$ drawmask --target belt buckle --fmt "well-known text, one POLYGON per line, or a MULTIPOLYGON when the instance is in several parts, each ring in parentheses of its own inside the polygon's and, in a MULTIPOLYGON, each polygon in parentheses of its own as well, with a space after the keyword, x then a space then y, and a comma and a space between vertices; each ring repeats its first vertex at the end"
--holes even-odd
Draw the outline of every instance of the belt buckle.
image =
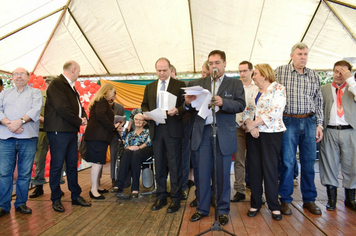
POLYGON ((343 128, 341 127, 343 126, 339 125, 335 127, 337 127, 337 130, 341 130, 343 128))

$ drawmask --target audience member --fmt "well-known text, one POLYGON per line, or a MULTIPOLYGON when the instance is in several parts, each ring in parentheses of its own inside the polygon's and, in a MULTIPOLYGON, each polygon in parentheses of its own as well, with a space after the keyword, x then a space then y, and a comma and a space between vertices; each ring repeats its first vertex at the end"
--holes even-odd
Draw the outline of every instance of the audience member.
POLYGON ((112 84, 107 83, 103 85, 90 101, 89 107, 90 111, 89 116, 89 121, 85 131, 84 138, 87 143, 87 154, 86 161, 93 163, 91 169, 91 189, 89 192, 90 198, 99 199, 106 199, 99 191, 100 188, 99 183, 99 175, 102 167, 106 162, 106 155, 108 146, 112 140, 112 139, 120 124, 114 125, 114 114, 113 110, 110 106, 109 102, 115 98, 115 90, 112 84))
POLYGON ((149 130, 144 128, 146 121, 145 122, 144 117, 141 113, 137 113, 134 118, 135 126, 136 127, 134 131, 132 131, 126 135, 125 144, 125 148, 120 159, 120 164, 118 172, 118 177, 115 183, 115 189, 116 187, 118 192, 115 196, 119 198, 126 198, 130 197, 122 192, 124 188, 126 176, 129 170, 131 170, 132 183, 131 188, 131 195, 134 199, 138 197, 139 187, 139 181, 141 170, 141 166, 143 162, 153 155, 153 151, 151 146, 151 142, 149 134, 149 130))
POLYGON ((86 113, 80 104, 80 100, 78 92, 74 89, 74 82, 78 79, 80 71, 80 67, 78 63, 74 61, 67 61, 63 67, 63 73, 57 78, 52 81, 47 90, 47 98, 45 106, 44 126, 50 145, 50 152, 51 156, 50 167, 50 182, 52 206, 55 212, 64 212, 65 210, 61 202, 61 188, 60 190, 61 169, 65 160, 68 187, 71 192, 72 205, 78 205, 86 207, 92 206, 80 196, 81 192, 81 188, 78 183, 77 161, 78 157, 78 133, 81 125, 87 125, 86 113))
POLYGON ((356 141, 356 122, 355 118, 356 114, 356 83, 351 74, 352 65, 348 62, 343 60, 335 63, 333 70, 333 83, 322 86, 324 117, 324 137, 320 145, 320 163, 319 161, 321 182, 327 189, 328 202, 326 208, 331 211, 336 209, 339 168, 341 163, 342 185, 345 189, 345 198, 344 205, 352 210, 356 210, 355 194, 356 182, 356 164, 355 160, 356 146, 355 139, 356 141))
POLYGON ((282 219, 280 209, 280 205, 278 201, 278 161, 282 143, 283 133, 286 129, 283 120, 283 112, 286 102, 285 87, 277 83, 272 68, 267 64, 257 64, 252 78, 259 89, 248 96, 248 104, 243 115, 243 120, 247 132, 246 136, 248 171, 253 174, 249 175, 251 191, 251 207, 247 214, 250 218, 256 216, 260 209, 262 204, 261 198, 263 193, 262 184, 264 180, 264 185, 267 203, 269 208, 272 212, 272 218, 278 221, 282 219))
MULTIPOLYGON (((219 106, 219 110, 216 114, 217 134, 216 159, 217 177, 216 181, 217 185, 216 211, 221 225, 226 225, 228 221, 228 216, 230 208, 230 171, 232 159, 232 153, 236 152, 237 148, 236 131, 236 122, 235 124, 236 113, 244 111, 245 105, 245 98, 242 82, 236 79, 230 78, 224 74, 226 65, 226 57, 224 52, 219 50, 210 51, 208 58, 210 71, 212 75, 213 70, 217 70, 215 89, 215 106, 219 106)), ((212 116, 208 116, 206 120, 197 115, 194 121, 191 140, 191 149, 195 152, 198 180, 196 180, 197 186, 197 210, 191 217, 191 221, 197 221, 208 215, 210 210, 211 198, 212 193, 210 184, 212 179, 213 161, 212 116)), ((198 85, 212 92, 214 91, 213 87, 214 85, 212 77, 207 77, 196 81, 194 85, 198 85)), ((196 99, 196 95, 185 95, 186 109, 195 110, 190 105, 192 101, 196 99)))
MULTIPOLYGON (((47 137, 47 133, 43 131, 44 116, 44 112, 47 95, 47 90, 43 90, 42 93, 43 100, 42 104, 42 108, 40 116, 40 121, 38 139, 37 147, 34 161, 35 165, 35 175, 32 179, 31 181, 34 186, 35 184, 35 189, 32 194, 29 195, 30 198, 35 198, 40 196, 44 194, 43 188, 43 184, 47 183, 46 182, 45 176, 46 158, 48 152, 49 142, 47 137)), ((51 82, 54 78, 50 77, 47 77, 45 81, 47 89, 51 82)))
MULTIPOLYGON (((245 174, 246 151, 246 134, 245 129, 243 125, 242 118, 243 112, 236 114, 236 123, 237 143, 238 149, 235 153, 234 171, 235 175, 234 189, 236 190, 236 193, 230 201, 233 202, 238 202, 245 199, 245 195, 246 187, 245 179, 246 173, 245 174)), ((258 89, 251 77, 253 72, 253 66, 251 62, 247 61, 243 61, 238 65, 239 69, 240 79, 242 82, 244 87, 245 95, 246 106, 248 107, 248 99, 251 94, 255 93, 258 89)))
POLYGON ((316 143, 321 141, 323 136, 323 129, 322 125, 323 119, 323 101, 321 91, 319 74, 315 71, 305 67, 308 59, 308 46, 304 43, 297 43, 292 48, 290 56, 293 62, 288 65, 280 66, 275 70, 276 80, 286 87, 286 105, 283 116, 283 121, 287 129, 283 136, 281 155, 281 168, 279 190, 282 214, 288 215, 292 214, 290 207, 294 187, 293 182, 293 177, 297 146, 299 146, 299 153, 301 168, 301 189, 303 201, 303 207, 313 214, 320 215, 322 210, 315 204, 317 193, 314 181, 315 177, 315 171, 314 166, 316 159, 316 143))
POLYGON ((185 87, 185 83, 179 80, 171 79, 170 74, 170 63, 168 59, 164 58, 159 58, 155 64, 158 80, 151 83, 146 86, 143 99, 141 106, 143 112, 155 110, 158 106, 158 97, 159 91, 165 91, 177 96, 176 106, 168 111, 164 111, 165 120, 166 124, 157 124, 152 120, 145 116, 145 120, 149 120, 149 127, 155 158, 156 173, 157 193, 156 192, 157 199, 153 205, 151 210, 158 210, 167 204, 167 199, 168 195, 167 188, 167 164, 170 173, 171 191, 171 203, 167 210, 168 213, 172 213, 178 211, 180 207, 182 180, 182 149, 183 123, 181 118, 185 111, 183 104, 183 92, 182 87, 185 87))
POLYGON ((202 78, 206 78, 206 77, 210 76, 209 63, 209 62, 210 61, 206 60, 203 65, 202 68, 202 78))
POLYGON ((13 188, 13 176, 15 167, 17 161, 18 175, 16 183, 16 199, 14 205, 16 211, 25 214, 29 214, 33 212, 26 204, 28 197, 28 192, 31 178, 32 168, 37 146, 39 127, 39 120, 42 104, 42 98, 41 91, 37 89, 28 86, 29 74, 24 68, 16 68, 12 74, 12 80, 15 87, 7 89, 0 93, 0 119, 1 123, 0 128, 0 184, 1 188, 0 195, 0 217, 10 212, 13 188))
POLYGON ((171 78, 176 79, 177 79, 177 72, 175 67, 171 64, 170 67, 171 73, 170 74, 171 78))

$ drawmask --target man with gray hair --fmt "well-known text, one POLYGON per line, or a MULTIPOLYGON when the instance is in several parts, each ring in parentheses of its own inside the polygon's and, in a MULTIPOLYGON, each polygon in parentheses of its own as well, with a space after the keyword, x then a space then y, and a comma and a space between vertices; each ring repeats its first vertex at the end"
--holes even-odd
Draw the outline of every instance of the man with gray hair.
POLYGON ((320 79, 317 72, 306 67, 308 56, 308 48, 306 44, 301 42, 293 45, 290 56, 292 60, 292 64, 277 67, 275 73, 277 81, 286 87, 286 96, 287 94, 286 104, 283 116, 283 121, 287 129, 283 136, 281 155, 281 162, 279 190, 282 214, 288 215, 292 214, 289 204, 292 202, 293 186, 293 173, 296 156, 297 146, 299 146, 299 153, 301 168, 301 189, 303 201, 303 207, 313 214, 321 215, 321 211, 315 203, 317 193, 314 181, 315 177, 314 165, 316 160, 316 144, 322 140, 323 134, 323 99, 321 91, 320 79))
POLYGON ((33 161, 35 156, 39 130, 39 120, 42 103, 42 95, 40 90, 28 86, 29 74, 24 68, 16 68, 12 74, 12 80, 15 86, 6 90, 0 94, 0 119, 1 123, 0 128, 0 184, 1 188, 0 195, 0 218, 10 211, 11 207, 13 184, 13 175, 16 163, 18 164, 18 177, 16 183, 16 200, 14 204, 16 211, 25 214, 29 214, 33 211, 26 206, 28 195, 28 191, 31 177, 33 161))

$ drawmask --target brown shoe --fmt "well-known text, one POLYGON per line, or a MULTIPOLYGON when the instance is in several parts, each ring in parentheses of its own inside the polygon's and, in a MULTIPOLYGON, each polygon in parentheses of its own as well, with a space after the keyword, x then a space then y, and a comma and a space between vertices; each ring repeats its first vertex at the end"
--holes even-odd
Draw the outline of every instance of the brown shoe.
POLYGON ((303 208, 305 208, 311 213, 316 215, 320 215, 322 214, 320 208, 314 203, 316 202, 307 202, 309 203, 304 203, 303 206, 303 208))
POLYGON ((285 215, 291 215, 292 213, 292 212, 289 205, 290 205, 290 204, 286 202, 282 202, 281 205, 281 213, 285 215))

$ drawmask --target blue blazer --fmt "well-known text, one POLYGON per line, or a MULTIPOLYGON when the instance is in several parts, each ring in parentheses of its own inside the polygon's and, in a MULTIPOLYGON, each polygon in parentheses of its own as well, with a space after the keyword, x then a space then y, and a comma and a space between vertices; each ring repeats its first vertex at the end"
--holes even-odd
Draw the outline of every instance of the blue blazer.
MULTIPOLYGON (((217 132, 217 144, 220 148, 223 155, 231 155, 237 151, 236 122, 236 113, 242 112, 245 108, 245 98, 243 85, 241 81, 237 79, 225 76, 221 84, 217 93, 223 100, 223 104, 220 109, 216 114, 217 132)), ((205 120, 196 114, 196 117, 193 126, 191 141, 191 150, 196 151, 200 146, 202 137, 205 124, 205 120)), ((207 77, 195 81, 194 85, 199 85, 204 88, 209 90, 211 93, 211 77, 207 77)))

